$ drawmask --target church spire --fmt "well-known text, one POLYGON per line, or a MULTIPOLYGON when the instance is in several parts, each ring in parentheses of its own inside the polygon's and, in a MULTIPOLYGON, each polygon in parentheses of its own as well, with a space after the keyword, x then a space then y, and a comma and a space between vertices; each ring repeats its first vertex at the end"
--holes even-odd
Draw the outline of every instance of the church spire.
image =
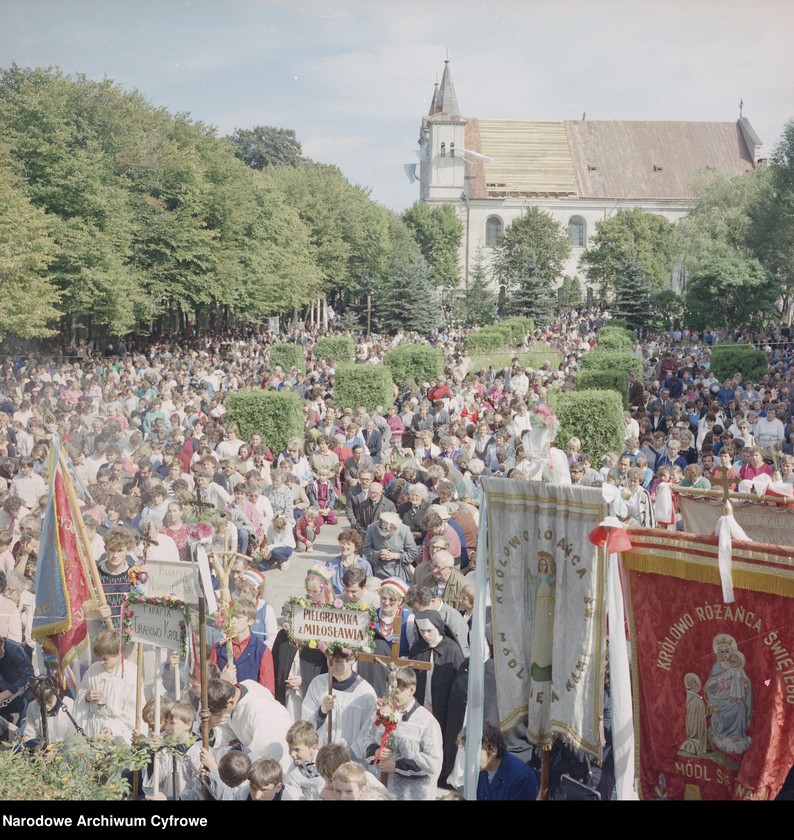
POLYGON ((437 80, 435 83, 433 96, 432 97, 430 108, 428 113, 432 116, 435 112, 437 102, 439 93, 439 84, 437 80))
POLYGON ((449 59, 446 59, 440 87, 438 85, 434 94, 433 105, 431 108, 431 115, 441 115, 451 117, 455 116, 460 117, 459 109, 449 67, 449 59))

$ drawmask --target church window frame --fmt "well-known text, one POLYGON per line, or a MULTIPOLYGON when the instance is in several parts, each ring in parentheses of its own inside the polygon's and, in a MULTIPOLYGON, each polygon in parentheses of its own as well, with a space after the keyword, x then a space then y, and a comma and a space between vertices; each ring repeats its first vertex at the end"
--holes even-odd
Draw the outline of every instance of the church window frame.
POLYGON ((570 247, 575 247, 584 248, 587 240, 587 225, 585 219, 579 215, 575 215, 570 217, 568 224, 568 235, 570 247))
POLYGON ((502 243, 504 236, 504 222, 500 216, 496 215, 491 215, 486 219, 485 226, 485 246, 491 248, 498 248, 502 243))

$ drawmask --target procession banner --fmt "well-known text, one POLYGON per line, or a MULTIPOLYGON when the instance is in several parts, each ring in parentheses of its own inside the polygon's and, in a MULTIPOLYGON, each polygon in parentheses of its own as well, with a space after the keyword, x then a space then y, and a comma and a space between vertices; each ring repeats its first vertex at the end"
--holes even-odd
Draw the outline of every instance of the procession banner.
POLYGON ((182 650, 185 642, 185 614, 184 609, 168 607, 161 604, 144 602, 128 603, 125 612, 125 616, 129 616, 130 620, 128 627, 128 642, 140 642, 171 650, 182 650))
POLYGON ((84 539, 82 516, 60 448, 60 440, 56 437, 51 441, 49 454, 50 480, 48 494, 42 525, 41 539, 35 575, 36 593, 36 605, 32 625, 32 638, 56 658, 61 677, 65 676, 68 667, 88 645, 88 632, 85 611, 96 606, 88 568, 93 561, 84 539))
POLYGON ((339 649, 371 652, 374 648, 375 612, 365 604, 344 604, 338 599, 331 604, 317 604, 305 598, 293 596, 290 600, 291 617, 283 626, 291 642, 298 645, 320 650, 329 654, 339 649))
POLYGON ((735 603, 723 603, 718 567, 716 538, 649 529, 629 529, 633 549, 623 554, 632 652, 632 675, 635 688, 635 727, 637 766, 642 799, 771 799, 778 793, 791 767, 794 743, 794 549, 743 541, 733 541, 732 575, 735 603))
MULTIPOLYGON (((785 546, 794 547, 794 511, 783 504, 764 504, 733 501, 733 516, 751 540, 785 546)), ((721 499, 708 499, 689 497, 682 494, 677 494, 678 509, 682 514, 685 532, 697 535, 710 535, 714 532, 717 521, 723 514, 723 503, 721 499)))
POLYGON ((501 728, 507 729, 527 719, 529 742, 538 745, 550 745, 553 735, 561 735, 574 748, 601 759, 605 665, 606 565, 587 535, 606 515, 601 489, 505 479, 482 478, 487 501, 487 531, 497 696, 501 728))
POLYGON ((148 577, 146 584, 146 596, 155 598, 172 596, 190 605, 197 606, 200 592, 195 564, 182 561, 158 560, 149 557, 146 563, 146 570, 148 577))

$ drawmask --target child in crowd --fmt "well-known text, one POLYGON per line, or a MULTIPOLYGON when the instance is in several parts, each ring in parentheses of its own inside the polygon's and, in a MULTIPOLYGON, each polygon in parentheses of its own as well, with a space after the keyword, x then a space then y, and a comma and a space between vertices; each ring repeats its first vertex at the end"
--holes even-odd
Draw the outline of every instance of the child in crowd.
POLYGON ((241 598, 234 602, 233 614, 229 631, 231 637, 219 641, 213 649, 209 660, 220 667, 222 678, 238 683, 247 680, 253 680, 269 689, 271 693, 275 693, 275 681, 272 654, 261 637, 254 635, 251 631, 257 612, 257 604, 248 598, 241 598), (228 645, 230 641, 232 647, 233 663, 228 663, 228 645))
POLYGON ((283 782, 283 772, 279 763, 271 758, 260 758, 252 764, 248 777, 250 788, 249 799, 256 801, 287 800, 291 798, 285 790, 283 782))
POLYGON ((135 728, 137 670, 134 663, 127 661, 122 665, 120 635, 113 630, 103 630, 97 636, 93 646, 93 652, 96 660, 86 671, 79 691, 75 708, 78 721, 88 736, 96 736, 109 733, 118 743, 129 743, 135 728))
POLYGON ((143 790, 147 800, 181 799, 183 793, 187 793, 189 798, 195 798, 191 791, 195 781, 195 774, 186 754, 193 740, 192 730, 196 714, 191 704, 186 701, 178 701, 171 706, 165 716, 165 740, 158 748, 155 756, 154 765, 144 782, 143 790))
POLYGON ((315 507, 309 507, 303 515, 298 520, 295 526, 295 531, 296 549, 300 552, 304 551, 309 552, 313 551, 314 544, 321 530, 321 522, 319 509, 315 507))
POLYGON ((317 731, 312 724, 304 720, 297 720, 288 731, 286 737, 293 765, 284 778, 284 783, 292 798, 298 800, 314 800, 319 799, 319 795, 325 784, 316 767, 316 759, 319 739, 317 731))
POLYGON ((250 793, 250 788, 248 778, 252 765, 249 751, 240 745, 214 750, 201 748, 200 753, 201 762, 205 771, 203 775, 207 789, 216 800, 223 801, 231 801, 248 800, 250 793))
POLYGON ((348 761, 343 764, 334 772, 332 782, 335 801, 357 801, 366 786, 366 773, 359 763, 348 761))

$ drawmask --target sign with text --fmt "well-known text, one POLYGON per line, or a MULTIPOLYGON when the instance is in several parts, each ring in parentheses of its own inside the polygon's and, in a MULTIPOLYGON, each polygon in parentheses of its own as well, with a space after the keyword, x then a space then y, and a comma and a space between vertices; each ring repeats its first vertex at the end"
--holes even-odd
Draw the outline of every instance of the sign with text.
POLYGON ((371 650, 372 632, 371 628, 372 618, 369 610, 350 609, 344 607, 336 608, 328 605, 320 606, 307 603, 303 606, 298 602, 292 602, 292 621, 290 633, 292 640, 296 643, 322 649, 341 647, 371 650))
POLYGON ((185 621, 185 615, 183 610, 155 604, 141 603, 128 603, 127 614, 132 622, 128 628, 129 640, 133 642, 140 642, 171 650, 182 650, 185 621))
POLYGON ((189 605, 197 606, 200 592, 194 564, 181 561, 175 561, 157 560, 149 558, 145 567, 149 577, 146 583, 146 598, 173 596, 189 605))

